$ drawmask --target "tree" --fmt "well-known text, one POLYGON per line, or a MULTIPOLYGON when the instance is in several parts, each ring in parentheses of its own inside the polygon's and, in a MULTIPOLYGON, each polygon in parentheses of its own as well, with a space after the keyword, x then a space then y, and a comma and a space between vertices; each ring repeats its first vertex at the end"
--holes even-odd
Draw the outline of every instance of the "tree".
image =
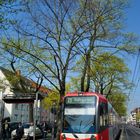
MULTIPOLYGON (((123 11, 127 4, 128 3, 124 0, 79 0, 75 1, 71 0, 37 0, 33 1, 22 1, 20 6, 23 10, 17 14, 13 17, 15 22, 12 29, 15 31, 14 34, 15 38, 7 36, 7 42, 12 41, 11 48, 8 48, 9 53, 13 54, 14 56, 22 61, 26 62, 27 66, 30 66, 30 72, 32 71, 43 77, 49 85, 57 90, 60 96, 60 101, 65 94, 66 88, 66 84, 72 74, 71 72, 72 68, 76 65, 76 61, 83 58, 85 63, 81 64, 82 68, 81 82, 80 91, 88 91, 90 87, 91 60, 91 56, 97 49, 102 48, 106 51, 110 51, 113 53, 119 50, 123 50, 127 52, 131 52, 137 48, 136 43, 136 39, 134 35, 130 33, 125 33, 122 31, 123 27, 122 25, 123 21, 122 15, 123 11), (19 46, 15 45, 15 41, 17 42, 23 40, 27 40, 27 46, 21 45, 19 46), (17 55, 17 50, 20 52, 17 55), (83 85, 86 83, 86 86, 83 85), (10 50, 13 49, 14 51, 10 50)), ((4 48, 7 44, 6 42, 4 48)))
POLYGON ((55 102, 55 104, 58 108, 59 104, 59 98, 60 98, 58 93, 56 92, 58 91, 53 91, 49 93, 47 98, 44 98, 43 103, 43 105, 45 109, 49 109, 49 111, 52 107, 54 102, 55 102))
POLYGON ((96 61, 93 61, 92 64, 90 76, 93 81, 95 85, 95 91, 96 91, 102 94, 106 95, 107 99, 109 95, 113 93, 112 91, 114 88, 117 89, 121 89, 123 91, 125 89, 130 89, 132 84, 130 83, 128 78, 129 70, 125 63, 124 64, 124 60, 114 55, 113 57, 111 54, 112 53, 102 53, 104 54, 99 54, 96 59, 96 61))
MULTIPOLYGON (((28 63, 33 69, 39 73, 57 90, 61 97, 65 95, 65 89, 68 73, 72 68, 75 64, 75 61, 83 57, 85 60, 83 64, 81 79, 81 91, 88 91, 90 87, 90 83, 91 57, 91 53, 95 51, 95 49, 102 48, 111 50, 112 49, 119 50, 132 51, 138 47, 134 43, 136 39, 132 34, 125 34, 121 32, 122 26, 121 27, 122 19, 122 13, 128 2, 119 0, 115 1, 106 0, 78 1, 62 1, 56 0, 50 1, 44 0, 40 1, 36 0, 37 1, 26 1, 21 3, 21 7, 24 9, 21 18, 21 11, 16 17, 16 21, 13 27, 17 32, 19 38, 13 40, 23 40, 23 38, 27 40, 28 44, 26 47, 21 45, 19 46, 15 45, 14 41, 10 48, 16 48, 13 50, 18 50, 21 54, 17 55, 17 51, 9 51, 16 57, 28 63), (26 23, 23 18, 26 17, 26 23), (87 83, 85 88, 84 83, 87 83)), ((8 42, 14 39, 8 38, 8 42)))
MULTIPOLYGON (((129 71, 129 70, 125 63, 123 59, 111 54, 112 53, 105 52, 107 53, 97 53, 92 54, 91 59, 91 64, 89 76, 90 76, 91 84, 90 90, 94 90, 99 93, 103 94, 108 98, 109 95, 113 93, 112 91, 115 89, 119 89, 122 91, 125 89, 130 89, 132 85, 129 81, 128 77, 129 71)), ((74 78, 71 79, 71 87, 76 90, 79 90, 80 88, 80 84, 79 86, 80 79, 82 72, 82 64, 84 60, 83 58, 82 60, 78 61, 76 66, 74 69, 74 71, 76 71, 78 76, 74 78)), ((84 86, 86 86, 86 83, 84 83, 84 86)))
POLYGON ((136 121, 139 125, 140 123, 140 112, 136 113, 136 121))
POLYGON ((80 26, 82 31, 84 32, 82 37, 85 38, 81 41, 86 41, 86 46, 85 43, 79 47, 81 47, 80 51, 83 52, 85 61, 84 60, 83 66, 83 70, 81 78, 81 91, 88 91, 90 87, 90 75, 89 75, 91 68, 91 53, 95 51, 96 48, 103 48, 106 50, 115 51, 124 50, 128 52, 132 52, 131 51, 136 48, 134 46, 135 42, 133 42, 131 38, 135 39, 135 37, 130 33, 122 33, 123 25, 123 11, 124 9, 127 5, 127 1, 123 1, 117 0, 118 1, 102 0, 93 0, 91 1, 81 1, 81 7, 82 7, 79 11, 80 16, 80 20, 78 20, 79 26, 80 26), (81 15, 83 9, 84 9, 84 13, 85 14, 81 15), (84 86, 85 84, 86 82, 86 87, 84 86))
POLYGON ((108 99, 116 111, 119 115, 120 116, 126 116, 127 112, 126 102, 127 98, 128 97, 124 94, 119 92, 114 92, 114 94, 110 95, 108 99))
POLYGON ((3 29, 4 31, 9 29, 10 27, 11 22, 13 24, 14 24, 14 20, 11 19, 11 16, 15 14, 21 10, 19 7, 17 10, 17 6, 20 6, 18 5, 19 3, 15 1, 17 0, 0 0, 0 28, 1 32, 3 29))
MULTIPOLYGON (((69 68, 69 64, 77 53, 73 51, 74 46, 75 48, 75 43, 78 37, 77 36, 76 31, 70 29, 70 26, 72 26, 69 21, 69 28, 67 23, 68 17, 68 11, 70 14, 71 6, 71 2, 66 5, 66 2, 57 1, 59 2, 55 4, 58 8, 58 9, 51 4, 56 2, 52 0, 49 4, 49 1, 42 1, 42 3, 39 1, 29 3, 25 3, 26 7, 26 15, 30 16, 29 20, 27 21, 31 21, 29 26, 32 28, 36 23, 36 27, 34 31, 29 29, 30 30, 23 30, 28 26, 24 25, 20 29, 21 25, 18 26, 18 30, 15 25, 15 27, 18 32, 19 33, 26 35, 30 34, 31 39, 27 46, 17 46, 13 39, 7 40, 14 43, 10 47, 9 52, 18 58, 23 60, 27 62, 31 67, 37 71, 60 93, 60 96, 63 96, 65 92, 65 84, 66 80, 67 72, 69 68), (17 55, 17 52, 14 52, 10 49, 15 48, 14 50, 19 50, 20 54, 17 55), (34 40, 35 37, 38 41, 39 39, 39 43, 36 47, 36 43, 34 40), (45 4, 45 11, 42 11, 43 7, 42 9, 44 2, 45 4), (45 13, 46 9, 49 13, 47 16, 45 13), (40 14, 45 17, 40 19, 40 14), (38 7, 32 7, 32 5, 35 5, 38 7), (45 19, 48 23, 44 22, 45 19), (49 22, 52 25, 48 25, 49 22), (37 4, 38 2, 39 6, 36 5, 37 4), (42 35, 42 31, 44 32, 42 35), (36 66, 35 64, 34 62, 36 62, 36 66), (38 19, 35 18, 38 17, 38 19)), ((7 46, 6 42, 4 46, 7 46)))
MULTIPOLYGON (((114 56, 109 53, 104 53, 91 55, 95 57, 90 57, 92 58, 91 65, 91 69, 90 78, 92 82, 91 81, 91 86, 90 90, 92 90, 92 87, 95 87, 95 91, 98 93, 100 93, 106 96, 120 116, 126 115, 126 104, 127 96, 125 95, 126 89, 130 89, 132 85, 129 81, 128 78, 129 70, 125 63, 124 63, 123 59, 118 57, 119 56, 114 56)), ((71 79, 70 85, 71 89, 78 90, 80 89, 79 80, 80 82, 80 70, 82 70, 81 62, 85 60, 81 60, 77 65, 74 70, 79 72, 79 76, 76 77, 71 79)), ((85 82, 84 87, 86 84, 85 82)))

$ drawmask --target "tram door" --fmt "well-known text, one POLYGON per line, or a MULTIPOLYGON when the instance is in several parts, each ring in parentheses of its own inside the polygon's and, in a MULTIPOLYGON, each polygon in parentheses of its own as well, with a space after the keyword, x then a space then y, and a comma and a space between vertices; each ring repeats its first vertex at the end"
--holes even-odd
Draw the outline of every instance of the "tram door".
POLYGON ((100 102, 99 105, 99 140, 109 140, 109 136, 108 123, 108 104, 104 102, 100 102))

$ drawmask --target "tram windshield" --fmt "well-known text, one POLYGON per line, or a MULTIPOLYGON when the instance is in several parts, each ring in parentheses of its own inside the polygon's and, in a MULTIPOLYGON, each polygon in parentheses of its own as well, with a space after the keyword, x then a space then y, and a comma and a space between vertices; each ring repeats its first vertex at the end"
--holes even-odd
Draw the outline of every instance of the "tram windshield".
POLYGON ((95 131, 95 120, 96 115, 95 115, 96 97, 94 96, 78 96, 76 97, 66 97, 65 100, 64 110, 63 123, 63 132, 66 133, 92 133, 92 135, 95 131))

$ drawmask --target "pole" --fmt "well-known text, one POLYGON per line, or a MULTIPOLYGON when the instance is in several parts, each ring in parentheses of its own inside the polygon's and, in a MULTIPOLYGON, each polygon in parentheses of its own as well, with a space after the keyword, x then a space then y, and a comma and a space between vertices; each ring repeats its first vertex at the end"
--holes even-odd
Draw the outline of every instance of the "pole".
POLYGON ((34 103, 34 129, 33 133, 34 131, 33 136, 33 140, 35 140, 35 134, 36 126, 37 112, 38 98, 38 92, 36 92, 36 99, 34 103))
POLYGON ((2 129, 3 121, 5 110, 5 104, 3 100, 2 101, 3 95, 5 88, 1 87, 0 88, 0 96, 1 100, 0 105, 1 106, 0 111, 1 115, 0 113, 0 136, 1 138, 3 134, 2 133, 2 129))
POLYGON ((53 114, 53 118, 52 131, 52 140, 54 140, 54 120, 55 122, 54 117, 54 112, 53 114))
POLYGON ((52 116, 53 123, 52 126, 52 138, 51 136, 52 140, 54 140, 54 133, 55 121, 55 115, 56 103, 54 100, 53 102, 52 111, 53 109, 52 116))

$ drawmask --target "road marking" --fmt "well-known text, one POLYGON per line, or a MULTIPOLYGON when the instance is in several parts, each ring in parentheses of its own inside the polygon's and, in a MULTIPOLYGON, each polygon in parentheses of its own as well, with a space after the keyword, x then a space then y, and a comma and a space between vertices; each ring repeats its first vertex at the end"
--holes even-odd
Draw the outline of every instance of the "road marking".
POLYGON ((124 135, 124 129, 123 127, 121 134, 120 140, 123 140, 124 136, 123 133, 124 135))
MULTIPOLYGON (((126 139, 129 140, 129 136, 127 132, 126 127, 125 127, 126 139)), ((128 126, 127 127, 128 129, 128 126)))

